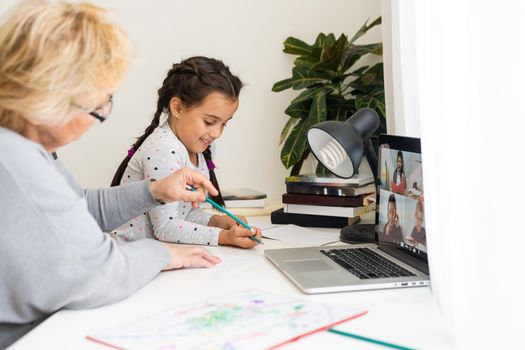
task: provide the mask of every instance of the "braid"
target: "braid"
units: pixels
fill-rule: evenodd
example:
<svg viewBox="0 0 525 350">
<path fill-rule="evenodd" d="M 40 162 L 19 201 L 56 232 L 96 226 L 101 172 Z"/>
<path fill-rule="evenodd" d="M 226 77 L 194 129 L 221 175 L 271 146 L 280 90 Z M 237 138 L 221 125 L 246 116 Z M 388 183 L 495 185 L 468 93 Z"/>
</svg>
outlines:
<svg viewBox="0 0 525 350">
<path fill-rule="evenodd" d="M 212 163 L 212 159 L 210 147 L 208 147 L 203 153 L 203 155 L 205 159 L 208 166 L 210 176 L 210 180 L 215 188 L 216 188 L 218 192 L 218 196 L 210 196 L 212 200 L 213 200 L 217 203 L 222 206 L 225 206 L 225 203 L 221 193 L 217 179 L 214 170 L 214 166 L 209 166 L 208 163 Z"/>
<path fill-rule="evenodd" d="M 157 104 L 157 109 L 151 123 L 145 130 L 144 134 L 138 138 L 131 148 L 132 152 L 128 152 L 128 154 L 120 164 L 115 174 L 111 183 L 111 186 L 116 186 L 120 185 L 123 175 L 134 152 L 138 150 L 148 136 L 152 134 L 155 129 L 160 125 L 160 117 L 165 109 L 167 109 L 171 96 L 168 95 L 171 77 L 177 72 L 177 65 L 174 65 L 163 82 L 163 86 L 158 91 L 159 98 Z"/>
<path fill-rule="evenodd" d="M 138 150 L 147 137 L 152 133 L 159 124 L 160 118 L 161 113 L 162 115 L 162 109 L 157 109 L 157 110 L 153 119 L 149 126 L 146 128 L 144 134 L 138 138 L 136 142 L 133 145 L 131 149 L 134 151 Z M 132 153 L 128 152 L 128 154 L 121 163 L 118 168 L 115 174 L 111 183 L 111 186 L 119 186 L 121 182 L 123 175 L 132 156 Z"/>
</svg>

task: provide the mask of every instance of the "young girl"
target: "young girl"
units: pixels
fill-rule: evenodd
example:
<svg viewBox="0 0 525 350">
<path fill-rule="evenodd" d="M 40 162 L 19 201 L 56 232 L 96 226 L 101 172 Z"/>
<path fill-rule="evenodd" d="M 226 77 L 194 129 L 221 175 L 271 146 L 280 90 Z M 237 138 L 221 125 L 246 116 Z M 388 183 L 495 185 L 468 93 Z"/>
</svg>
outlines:
<svg viewBox="0 0 525 350">
<path fill-rule="evenodd" d="M 404 166 L 403 155 L 401 151 L 398 151 L 397 156 L 396 168 L 393 174 L 391 185 L 391 191 L 398 194 L 404 195 L 406 190 L 406 177 L 404 171 Z"/>
<path fill-rule="evenodd" d="M 151 123 L 128 152 L 128 156 L 122 162 L 113 179 L 112 186 L 147 179 L 153 181 L 184 167 L 189 167 L 198 171 L 209 177 L 214 186 L 219 190 L 219 195 L 210 197 L 220 204 L 224 204 L 214 172 L 215 165 L 212 160 L 212 143 L 221 136 L 224 128 L 239 106 L 239 95 L 242 85 L 240 79 L 231 73 L 228 67 L 218 60 L 204 57 L 192 57 L 172 66 L 158 92 L 157 110 Z M 260 239 L 261 233 L 259 229 L 253 228 L 254 233 L 244 228 L 227 216 L 210 214 L 193 207 L 187 202 L 175 202 L 170 204 L 159 206 L 133 219 L 117 229 L 115 233 L 129 240 L 148 237 L 170 242 L 211 245 L 233 245 L 245 248 L 252 248 L 256 243 L 247 237 L 254 234 Z M 164 114 L 167 118 L 160 118 Z"/>
</svg>

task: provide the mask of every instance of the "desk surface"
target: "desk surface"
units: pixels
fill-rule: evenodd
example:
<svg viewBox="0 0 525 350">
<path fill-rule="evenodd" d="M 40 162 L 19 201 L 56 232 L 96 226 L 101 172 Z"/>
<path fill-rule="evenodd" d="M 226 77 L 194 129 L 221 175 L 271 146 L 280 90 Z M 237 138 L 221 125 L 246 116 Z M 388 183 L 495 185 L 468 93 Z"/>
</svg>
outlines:
<svg viewBox="0 0 525 350">
<path fill-rule="evenodd" d="M 348 305 L 358 309 L 369 310 L 367 315 L 337 326 L 340 330 L 408 347 L 427 349 L 450 349 L 452 342 L 429 287 L 408 288 L 311 295 L 304 295 L 264 257 L 264 249 L 289 247 L 301 245 L 265 239 L 263 245 L 250 250 L 245 250 L 229 247 L 211 247 L 211 251 L 219 255 L 231 253 L 251 255 L 256 254 L 260 258 L 245 268 L 228 271 L 214 272 L 213 269 L 193 269 L 164 272 L 157 276 L 153 281 L 126 300 L 115 304 L 95 309 L 78 311 L 66 310 L 58 312 L 11 346 L 10 350 L 45 348 L 60 349 L 109 349 L 84 339 L 86 335 L 100 329 L 118 325 L 182 305 L 196 302 L 253 288 L 268 292 L 297 297 L 314 301 Z M 360 349 L 387 349 L 383 347 L 326 332 L 320 332 L 281 347 L 285 349 L 319 349 L 327 346 L 331 349 L 347 349 L 356 346 Z M 254 217 L 248 219 L 252 225 L 268 226 L 270 217 Z M 331 229 L 314 229 L 321 231 L 328 231 Z"/>
</svg>

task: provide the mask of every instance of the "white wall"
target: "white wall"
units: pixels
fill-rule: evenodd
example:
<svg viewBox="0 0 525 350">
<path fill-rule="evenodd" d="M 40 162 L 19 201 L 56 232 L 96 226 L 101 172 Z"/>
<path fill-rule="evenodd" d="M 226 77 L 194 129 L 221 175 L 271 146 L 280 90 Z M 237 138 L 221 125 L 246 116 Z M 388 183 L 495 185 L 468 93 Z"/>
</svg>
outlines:
<svg viewBox="0 0 525 350">
<path fill-rule="evenodd" d="M 265 192 L 272 198 L 278 198 L 285 191 L 284 178 L 288 173 L 280 162 L 280 148 L 277 144 L 281 129 L 287 119 L 283 111 L 296 93 L 290 92 L 272 93 L 271 88 L 274 83 L 291 75 L 292 56 L 282 53 L 282 42 L 291 35 L 312 43 L 319 32 L 345 33 L 351 35 L 368 19 L 374 19 L 381 15 L 380 0 L 333 0 L 329 1 L 311 0 L 262 0 L 254 1 L 232 0 L 211 1 L 199 0 L 185 1 L 177 0 L 137 1 L 98 0 L 92 2 L 114 9 L 117 20 L 136 43 L 138 50 L 136 63 L 115 97 L 114 112 L 104 125 L 97 125 L 79 141 L 61 150 L 58 154 L 80 183 L 88 187 L 98 187 L 108 185 L 117 167 L 135 137 L 139 136 L 150 121 L 156 105 L 156 92 L 171 64 L 193 55 L 204 55 L 222 59 L 247 84 L 241 94 L 240 108 L 217 143 L 217 172 L 222 188 L 251 187 Z M 362 39 L 361 43 L 381 41 L 381 29 L 377 27 Z M 0 3 L 0 13 L 16 1 L 4 0 Z"/>
</svg>

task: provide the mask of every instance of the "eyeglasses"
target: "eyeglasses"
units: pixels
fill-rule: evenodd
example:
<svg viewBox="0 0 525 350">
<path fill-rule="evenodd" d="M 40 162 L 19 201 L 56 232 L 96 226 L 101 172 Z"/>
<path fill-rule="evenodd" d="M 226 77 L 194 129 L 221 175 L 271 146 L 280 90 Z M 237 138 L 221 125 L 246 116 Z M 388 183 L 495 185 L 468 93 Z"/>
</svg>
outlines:
<svg viewBox="0 0 525 350">
<path fill-rule="evenodd" d="M 101 123 L 105 121 L 111 112 L 112 111 L 113 103 L 113 95 L 110 95 L 107 102 L 102 106 L 98 108 L 91 112 L 87 113 L 92 116 L 101 122 Z"/>
<path fill-rule="evenodd" d="M 112 110 L 113 104 L 113 95 L 109 95 L 107 102 L 103 105 L 90 112 L 88 111 L 84 108 L 78 105 L 74 104 L 74 106 L 84 111 L 101 122 L 102 123 L 107 119 L 110 114 Z"/>
</svg>

